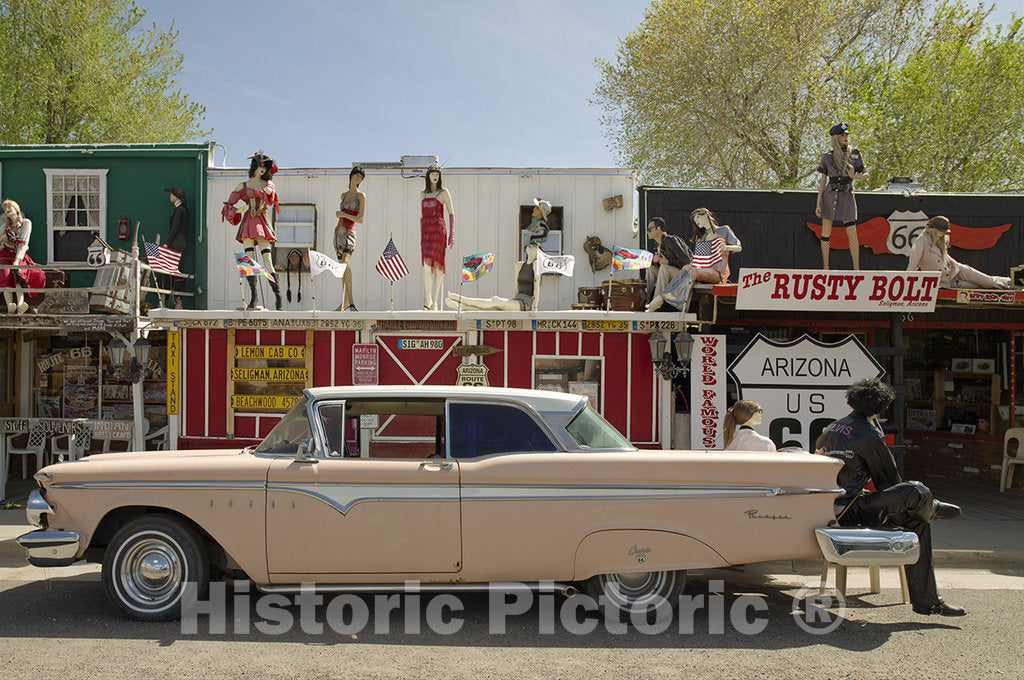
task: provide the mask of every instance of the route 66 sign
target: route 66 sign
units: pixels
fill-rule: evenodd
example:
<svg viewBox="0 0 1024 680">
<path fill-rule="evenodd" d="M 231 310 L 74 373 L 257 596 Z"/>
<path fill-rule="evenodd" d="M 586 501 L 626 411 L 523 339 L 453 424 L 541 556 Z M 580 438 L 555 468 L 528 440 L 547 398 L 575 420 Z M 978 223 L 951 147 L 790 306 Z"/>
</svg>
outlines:
<svg viewBox="0 0 1024 680">
<path fill-rule="evenodd" d="M 488 367 L 483 364 L 462 364 L 457 367 L 457 378 L 456 385 L 475 386 L 487 387 L 489 384 L 487 377 L 488 373 Z"/>
<path fill-rule="evenodd" d="M 98 236 L 87 246 L 87 265 L 94 267 L 100 267 L 110 263 L 111 247 Z"/>
<path fill-rule="evenodd" d="M 909 257 L 914 241 L 926 226 L 928 217 L 923 211 L 894 211 L 888 219 L 889 225 L 889 233 L 887 239 L 887 248 L 891 253 Z"/>
</svg>

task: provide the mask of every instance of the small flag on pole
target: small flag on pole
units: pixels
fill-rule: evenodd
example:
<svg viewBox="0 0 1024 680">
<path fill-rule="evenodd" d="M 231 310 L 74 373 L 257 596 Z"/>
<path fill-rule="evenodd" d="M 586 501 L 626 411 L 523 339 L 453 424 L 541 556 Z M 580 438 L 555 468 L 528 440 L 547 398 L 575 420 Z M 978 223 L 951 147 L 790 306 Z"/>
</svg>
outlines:
<svg viewBox="0 0 1024 680">
<path fill-rule="evenodd" d="M 340 263 L 326 255 L 317 251 L 311 249 L 309 251 L 309 259 L 311 276 L 315 277 L 322 273 L 327 272 L 340 279 L 343 277 L 348 264 Z"/>
<path fill-rule="evenodd" d="M 173 250 L 166 246 L 147 242 L 143 239 L 148 264 L 153 270 L 171 274 L 181 274 L 178 266 L 183 253 Z"/>
<path fill-rule="evenodd" d="M 565 276 L 572 277 L 574 269 L 574 256 L 570 255 L 549 256 L 538 248 L 535 266 L 536 268 L 536 274 L 557 274 Z"/>
<path fill-rule="evenodd" d="M 252 259 L 247 253 L 234 253 L 240 278 L 245 278 L 249 276 L 264 276 L 273 282 L 274 278 L 266 267 Z"/>
<path fill-rule="evenodd" d="M 695 268 L 709 268 L 722 261 L 722 256 L 721 247 L 725 243 L 725 239 L 721 237 L 717 237 L 711 240 L 698 241 L 695 245 L 691 265 Z"/>
<path fill-rule="evenodd" d="M 477 253 L 463 258 L 462 271 L 462 281 L 469 282 L 475 281 L 489 272 L 493 269 L 494 261 L 494 253 Z"/>
<path fill-rule="evenodd" d="M 377 272 L 392 283 L 397 281 L 409 273 L 408 269 L 394 244 L 393 239 L 390 239 L 382 254 L 375 268 Z"/>
<path fill-rule="evenodd" d="M 613 269 L 617 271 L 627 270 L 642 269 L 650 267 L 653 259 L 653 254 L 648 251 L 641 249 L 631 249 L 612 245 L 613 259 Z"/>
</svg>

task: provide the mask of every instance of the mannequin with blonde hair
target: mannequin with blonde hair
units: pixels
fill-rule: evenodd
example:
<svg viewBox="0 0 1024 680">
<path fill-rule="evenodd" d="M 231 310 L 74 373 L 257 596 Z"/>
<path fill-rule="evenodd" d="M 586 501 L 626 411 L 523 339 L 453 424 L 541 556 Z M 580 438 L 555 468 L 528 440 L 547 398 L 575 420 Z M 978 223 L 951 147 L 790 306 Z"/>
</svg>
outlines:
<svg viewBox="0 0 1024 680">
<path fill-rule="evenodd" d="M 942 215 L 929 218 L 926 227 L 914 241 L 909 258 L 907 271 L 939 271 L 940 275 L 939 286 L 946 288 L 1005 289 L 1011 287 L 1011 280 L 1007 277 L 991 276 L 969 266 L 958 262 L 948 254 L 950 225 L 949 219 Z"/>
<path fill-rule="evenodd" d="M 20 207 L 15 201 L 8 199 L 2 202 L 3 213 L 0 217 L 0 288 L 44 288 L 46 284 L 46 276 L 41 269 L 14 269 L 7 266 L 35 266 L 34 262 L 28 254 L 29 241 L 33 224 L 22 212 Z M 30 308 L 22 291 L 3 291 L 7 314 L 23 314 Z M 42 293 L 32 292 L 28 295 L 34 298 Z"/>
<path fill-rule="evenodd" d="M 725 419 L 724 428 L 724 449 L 729 450 L 774 452 L 778 450 L 772 440 L 756 432 L 753 428 L 761 424 L 763 419 L 763 410 L 758 402 L 750 400 L 740 400 L 728 409 Z"/>
</svg>

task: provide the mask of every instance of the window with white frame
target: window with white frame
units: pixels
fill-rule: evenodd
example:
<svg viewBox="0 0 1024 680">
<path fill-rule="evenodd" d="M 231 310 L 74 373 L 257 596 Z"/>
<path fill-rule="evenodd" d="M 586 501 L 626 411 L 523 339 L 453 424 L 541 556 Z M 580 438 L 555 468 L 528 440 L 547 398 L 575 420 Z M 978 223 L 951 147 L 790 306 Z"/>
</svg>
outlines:
<svg viewBox="0 0 1024 680">
<path fill-rule="evenodd" d="M 307 250 L 315 247 L 316 239 L 316 206 L 312 204 L 280 204 L 281 211 L 275 218 L 275 231 L 277 238 L 275 245 L 275 266 L 285 267 L 288 252 L 294 249 Z"/>
<path fill-rule="evenodd" d="M 98 236 L 102 236 L 106 219 L 106 181 L 107 169 L 75 169 L 55 168 L 45 169 L 47 196 L 48 256 L 50 262 L 84 262 L 87 258 L 87 246 Z"/>
</svg>

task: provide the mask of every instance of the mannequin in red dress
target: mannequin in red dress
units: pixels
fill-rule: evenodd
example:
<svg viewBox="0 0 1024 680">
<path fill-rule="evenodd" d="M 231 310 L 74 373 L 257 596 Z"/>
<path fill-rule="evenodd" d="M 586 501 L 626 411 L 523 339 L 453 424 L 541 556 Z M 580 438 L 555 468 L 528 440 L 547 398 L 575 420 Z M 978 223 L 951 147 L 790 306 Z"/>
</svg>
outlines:
<svg viewBox="0 0 1024 680">
<path fill-rule="evenodd" d="M 31 221 L 25 217 L 17 203 L 9 199 L 2 202 L 3 213 L 0 217 L 0 265 L 33 266 L 34 262 L 27 253 L 32 226 Z M 11 269 L 4 267 L 0 269 L 0 287 L 11 288 L 46 288 L 46 278 L 44 272 L 38 269 Z M 8 314 L 23 314 L 30 308 L 21 291 L 4 291 L 3 296 Z M 28 295 L 34 299 L 40 292 L 33 292 Z"/>
<path fill-rule="evenodd" d="M 238 226 L 235 239 L 243 245 L 245 252 L 256 262 L 258 250 L 263 263 L 273 277 L 276 273 L 273 263 L 271 245 L 277 240 L 273 224 L 273 215 L 280 211 L 276 188 L 271 178 L 278 170 L 272 158 L 260 151 L 252 156 L 247 180 L 239 184 L 230 195 L 222 210 L 222 220 Z M 258 309 L 256 276 L 249 276 L 247 280 L 250 291 L 250 299 L 245 309 Z M 275 296 L 275 306 L 277 310 L 282 310 L 282 301 L 279 286 L 275 279 L 270 279 L 270 286 Z M 240 212 L 236 206 L 240 201 L 246 204 L 245 210 Z"/>
<path fill-rule="evenodd" d="M 443 187 L 441 168 L 435 164 L 429 167 L 425 175 L 425 189 L 421 194 L 421 250 L 424 286 L 424 310 L 440 310 L 440 295 L 445 269 L 445 259 L 446 249 L 454 246 L 454 214 L 452 198 L 448 190 Z M 449 230 L 446 234 L 444 215 L 446 208 L 448 213 Z"/>
</svg>

